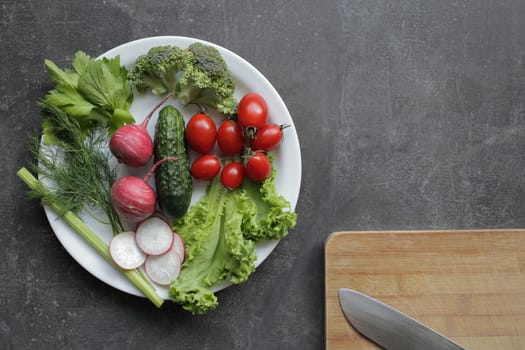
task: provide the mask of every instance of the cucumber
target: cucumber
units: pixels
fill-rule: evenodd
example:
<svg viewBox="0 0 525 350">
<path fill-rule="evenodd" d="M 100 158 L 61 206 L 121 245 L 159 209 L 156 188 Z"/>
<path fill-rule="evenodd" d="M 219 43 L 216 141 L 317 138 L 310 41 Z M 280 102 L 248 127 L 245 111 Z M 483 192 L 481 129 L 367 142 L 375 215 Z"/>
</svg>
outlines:
<svg viewBox="0 0 525 350">
<path fill-rule="evenodd" d="M 179 218 L 185 214 L 189 207 L 192 195 L 192 178 L 190 172 L 190 164 L 185 139 L 185 124 L 183 116 L 175 107 L 169 105 L 162 108 L 159 114 L 156 125 L 154 141 L 154 155 L 155 161 L 168 157 L 177 157 L 179 160 L 171 161 L 167 161 L 159 165 L 155 173 L 155 179 L 157 191 L 158 203 L 163 214 L 169 219 Z"/>
</svg>

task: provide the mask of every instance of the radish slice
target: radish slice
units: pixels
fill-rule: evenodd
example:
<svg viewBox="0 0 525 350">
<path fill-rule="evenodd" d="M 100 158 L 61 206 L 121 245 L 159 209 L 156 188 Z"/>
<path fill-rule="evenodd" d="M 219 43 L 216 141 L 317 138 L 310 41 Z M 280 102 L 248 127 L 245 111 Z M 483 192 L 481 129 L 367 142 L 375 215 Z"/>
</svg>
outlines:
<svg viewBox="0 0 525 350">
<path fill-rule="evenodd" d="M 135 238 L 135 233 L 131 231 L 126 231 L 118 234 L 112 238 L 109 247 L 109 253 L 116 265 L 125 270 L 129 270 L 137 268 L 143 264 L 146 259 L 146 254 L 137 246 Z"/>
<path fill-rule="evenodd" d="M 181 262 L 181 264 L 184 262 L 185 258 L 185 246 L 184 242 L 182 238 L 178 233 L 175 232 L 173 233 L 174 237 L 173 250 L 175 250 L 178 254 L 180 258 Z"/>
<path fill-rule="evenodd" d="M 171 249 L 166 253 L 162 255 L 158 256 L 148 256 L 145 263 L 145 269 L 147 274 L 154 283 L 161 285 L 167 285 L 178 277 L 181 270 L 181 263 L 180 258 L 175 250 Z"/>
<path fill-rule="evenodd" d="M 141 223 L 137 228 L 135 237 L 138 245 L 142 251 L 149 255 L 161 255 L 170 250 L 174 242 L 173 233 L 170 226 L 163 220 L 157 217 L 150 217 Z"/>
</svg>

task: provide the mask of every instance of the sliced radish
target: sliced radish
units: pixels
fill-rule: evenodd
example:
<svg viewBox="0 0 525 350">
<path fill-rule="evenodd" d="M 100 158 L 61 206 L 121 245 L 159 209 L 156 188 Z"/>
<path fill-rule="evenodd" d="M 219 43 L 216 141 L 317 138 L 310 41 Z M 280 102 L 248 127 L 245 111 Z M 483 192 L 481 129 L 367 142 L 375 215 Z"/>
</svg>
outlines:
<svg viewBox="0 0 525 350">
<path fill-rule="evenodd" d="M 156 256 L 148 256 L 145 263 L 145 269 L 147 274 L 154 283 L 161 285 L 167 285 L 178 277 L 181 270 L 181 262 L 180 258 L 175 250 L 171 249 L 166 253 L 162 255 Z"/>
<path fill-rule="evenodd" d="M 165 253 L 170 250 L 174 242 L 173 233 L 170 226 L 163 219 L 156 217 L 151 217 L 140 223 L 137 229 L 135 237 L 138 245 L 147 255 L 160 255 Z"/>
<path fill-rule="evenodd" d="M 185 246 L 183 238 L 178 234 L 179 233 L 174 232 L 174 240 L 173 247 L 172 249 L 176 251 L 178 254 L 180 258 L 181 262 L 181 264 L 184 262 L 185 258 Z"/>
<path fill-rule="evenodd" d="M 116 265 L 123 269 L 129 270 L 137 268 L 143 264 L 146 259 L 146 255 L 138 246 L 135 239 L 135 233 L 131 231 L 126 231 L 118 234 L 113 237 L 109 245 L 109 253 Z"/>
</svg>

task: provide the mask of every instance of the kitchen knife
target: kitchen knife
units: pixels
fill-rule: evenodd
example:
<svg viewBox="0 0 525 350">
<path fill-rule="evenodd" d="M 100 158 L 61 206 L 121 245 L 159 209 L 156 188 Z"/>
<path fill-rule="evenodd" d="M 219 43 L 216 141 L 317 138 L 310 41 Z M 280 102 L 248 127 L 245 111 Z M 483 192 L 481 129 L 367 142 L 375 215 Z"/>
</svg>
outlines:
<svg viewBox="0 0 525 350">
<path fill-rule="evenodd" d="M 398 349 L 403 350 L 413 349 L 436 350 L 446 350 L 451 349 L 456 350 L 464 348 L 419 322 L 395 309 L 371 297 L 354 290 L 345 288 L 339 289 L 339 298 L 342 310 L 350 324 L 360 333 L 377 344 L 389 350 L 394 350 Z"/>
</svg>

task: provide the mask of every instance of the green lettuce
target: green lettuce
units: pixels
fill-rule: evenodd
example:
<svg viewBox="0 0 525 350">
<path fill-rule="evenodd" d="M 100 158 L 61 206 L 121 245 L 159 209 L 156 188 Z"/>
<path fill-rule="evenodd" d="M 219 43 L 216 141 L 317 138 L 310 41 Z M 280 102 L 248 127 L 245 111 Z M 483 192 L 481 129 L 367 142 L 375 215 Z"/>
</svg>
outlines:
<svg viewBox="0 0 525 350">
<path fill-rule="evenodd" d="M 202 314 L 217 307 L 218 301 L 210 287 L 224 280 L 236 284 L 244 282 L 255 269 L 254 263 L 256 260 L 255 243 L 261 240 L 283 238 L 296 223 L 296 214 L 291 210 L 290 203 L 276 192 L 274 181 L 275 172 L 262 185 L 246 180 L 241 188 L 229 191 L 220 184 L 218 177 L 210 182 L 205 195 L 180 219 L 174 225 L 174 230 L 182 236 L 186 245 L 186 259 L 179 277 L 171 283 L 169 294 L 171 299 L 181 304 L 183 308 L 195 314 Z"/>
<path fill-rule="evenodd" d="M 270 239 L 280 239 L 286 236 L 289 228 L 294 227 L 296 223 L 296 214 L 292 211 L 290 203 L 282 196 L 278 195 L 274 182 L 276 173 L 273 169 L 270 178 L 263 182 L 262 185 L 251 181 L 244 181 L 242 187 L 245 194 L 249 197 L 249 201 L 255 205 L 250 214 L 245 216 L 243 224 L 243 236 L 256 241 Z"/>
</svg>

